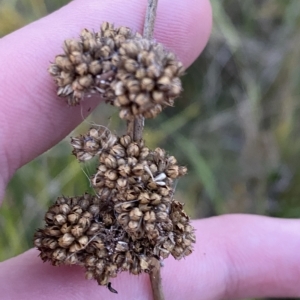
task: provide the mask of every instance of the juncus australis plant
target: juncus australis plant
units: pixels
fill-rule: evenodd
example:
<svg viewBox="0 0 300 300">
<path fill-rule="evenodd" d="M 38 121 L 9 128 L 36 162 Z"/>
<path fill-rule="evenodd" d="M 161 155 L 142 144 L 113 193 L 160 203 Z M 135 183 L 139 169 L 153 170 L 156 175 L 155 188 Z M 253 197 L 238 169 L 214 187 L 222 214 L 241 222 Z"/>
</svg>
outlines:
<svg viewBox="0 0 300 300">
<path fill-rule="evenodd" d="M 165 150 L 158 148 L 151 150 L 145 144 L 142 138 L 144 118 L 153 118 L 168 106 L 172 106 L 175 98 L 181 93 L 181 83 L 179 78 L 183 73 L 183 67 L 176 57 L 161 44 L 152 40 L 152 35 L 157 1 L 149 0 L 143 36 L 124 26 L 117 28 L 108 22 L 103 23 L 97 33 L 84 29 L 77 40 L 65 40 L 63 47 L 64 53 L 56 56 L 49 68 L 49 72 L 57 85 L 57 94 L 66 99 L 70 106 L 76 105 L 93 94 L 98 94 L 109 103 L 120 108 L 119 116 L 127 121 L 127 134 L 122 136 L 113 135 L 106 127 L 92 127 L 86 134 L 70 139 L 74 154 L 79 161 L 84 162 L 97 155 L 99 163 L 97 170 L 90 180 L 97 195 L 86 194 L 75 197 L 59 197 L 45 215 L 46 227 L 37 231 L 34 237 L 35 246 L 40 250 L 40 256 L 43 261 L 50 261 L 53 265 L 76 264 L 85 267 L 86 279 L 96 279 L 100 285 L 105 285 L 113 292 L 117 291 L 111 287 L 110 280 L 123 270 L 135 275 L 145 272 L 150 274 L 154 299 L 163 299 L 159 262 L 171 254 L 176 260 L 191 254 L 195 241 L 194 228 L 190 225 L 189 218 L 183 210 L 183 204 L 174 199 L 175 180 L 187 172 L 186 167 L 179 165 L 175 157 L 167 154 Z"/>
</svg>

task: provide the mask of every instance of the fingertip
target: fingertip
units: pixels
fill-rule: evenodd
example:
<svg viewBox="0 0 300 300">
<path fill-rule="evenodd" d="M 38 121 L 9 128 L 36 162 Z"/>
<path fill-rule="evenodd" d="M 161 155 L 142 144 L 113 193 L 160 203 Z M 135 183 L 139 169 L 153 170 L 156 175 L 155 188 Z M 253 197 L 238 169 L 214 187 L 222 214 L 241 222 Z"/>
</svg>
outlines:
<svg viewBox="0 0 300 300">
<path fill-rule="evenodd" d="M 64 7 L 50 15 L 38 21 L 39 25 L 39 29 L 30 25 L 26 27 L 29 35 L 34 35 L 40 31 L 39 37 L 30 41 L 33 44 L 48 42 L 48 48 L 45 53 L 49 52 L 49 54 L 57 48 L 61 49 L 63 40 L 67 38 L 75 38 L 79 36 L 80 31 L 84 28 L 97 31 L 102 22 L 107 21 L 114 23 L 117 26 L 128 26 L 134 31 L 142 33 L 143 29 L 146 10 L 146 1 L 134 0 L 126 2 L 126 6 L 122 0 L 106 1 L 99 2 L 98 0 L 79 0 L 71 2 Z M 154 38 L 176 53 L 185 66 L 189 66 L 194 61 L 204 48 L 207 43 L 211 31 L 212 23 L 212 12 L 211 5 L 209 0 L 194 0 L 176 1 L 176 6 L 174 0 L 158 0 L 157 14 L 155 22 Z M 53 59 L 53 56 L 48 56 L 47 61 Z M 27 33 L 23 33 L 24 39 Z M 44 36 L 41 32 L 45 32 Z"/>
<path fill-rule="evenodd" d="M 212 23 L 212 12 L 211 5 L 209 0 L 198 0 L 178 1 L 175 6 L 169 3 L 171 2 L 166 0 L 160 2 L 157 15 L 157 21 L 154 34 L 156 38 L 168 48 L 173 50 L 187 68 L 199 55 L 203 50 L 207 43 L 211 31 Z"/>
<path fill-rule="evenodd" d="M 35 300 L 58 299 L 62 300 L 75 299 L 115 299 L 116 295 L 112 293 L 104 286 L 99 286 L 95 280 L 86 280 L 83 267 L 72 265 L 64 265 L 57 267 L 53 267 L 49 262 L 43 263 L 38 256 L 39 252 L 35 249 L 30 249 L 22 254 L 12 258 L 0 264 L 0 295 L 4 295 L 1 299 L 5 300 L 18 298 Z M 144 274 L 137 276 L 130 275 L 128 272 L 123 272 L 115 278 L 111 278 L 112 287 L 117 290 L 122 299 L 151 299 L 151 293 L 148 275 Z"/>
</svg>

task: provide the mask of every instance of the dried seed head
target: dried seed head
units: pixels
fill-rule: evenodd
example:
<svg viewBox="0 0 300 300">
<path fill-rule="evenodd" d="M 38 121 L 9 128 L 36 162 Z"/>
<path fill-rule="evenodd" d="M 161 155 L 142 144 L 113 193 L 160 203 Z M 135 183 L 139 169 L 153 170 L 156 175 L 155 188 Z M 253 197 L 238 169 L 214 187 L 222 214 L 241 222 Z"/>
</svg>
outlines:
<svg viewBox="0 0 300 300">
<path fill-rule="evenodd" d="M 88 133 L 72 139 L 73 153 L 79 161 L 85 161 L 99 155 L 99 164 L 96 174 L 92 176 L 91 182 L 96 192 L 96 196 L 85 195 L 71 198 L 60 197 L 45 215 L 46 227 L 37 231 L 34 242 L 40 251 L 42 260 L 49 261 L 54 265 L 67 264 L 77 264 L 85 267 L 87 279 L 95 278 L 100 285 L 108 285 L 110 278 L 115 277 L 119 271 L 127 270 L 134 275 L 151 270 L 151 258 L 158 256 L 165 258 L 172 254 L 177 260 L 190 254 L 195 240 L 194 229 L 189 223 L 189 219 L 183 210 L 183 205 L 173 199 L 173 180 L 186 173 L 186 168 L 178 165 L 174 157 L 169 155 L 162 149 L 158 148 L 153 151 L 146 147 L 143 141 L 134 142 L 129 135 L 117 137 L 104 127 L 97 126 L 90 129 Z M 175 55 L 168 51 L 159 43 L 142 38 L 138 33 L 134 34 L 126 27 L 115 28 L 111 23 L 103 22 L 99 32 L 82 31 L 79 40 L 66 40 L 64 44 L 64 54 L 56 56 L 54 62 L 49 68 L 49 72 L 58 86 L 58 95 L 67 98 L 69 105 L 76 105 L 86 96 L 98 93 L 108 102 L 120 108 L 120 116 L 130 121 L 137 116 L 153 118 L 167 106 L 172 106 L 175 98 L 181 93 L 181 84 L 179 78 L 183 73 L 182 64 L 176 60 Z"/>
<path fill-rule="evenodd" d="M 113 87 L 117 97 L 112 104 L 121 107 L 120 117 L 130 119 L 136 115 L 142 115 L 147 118 L 155 117 L 161 111 L 164 106 L 173 106 L 173 100 L 180 94 L 181 88 L 181 84 L 178 76 L 183 75 L 183 67 L 181 63 L 176 60 L 174 55 L 166 51 L 161 44 L 153 42 L 140 38 L 135 38 L 125 41 L 119 50 L 120 62 Z M 125 102 L 122 100 L 126 98 Z"/>
<path fill-rule="evenodd" d="M 110 86 L 113 79 L 116 75 L 115 67 L 118 66 L 119 58 L 118 51 L 122 43 L 128 39 L 134 37 L 130 29 L 124 27 L 116 28 L 111 24 L 105 22 L 97 33 L 91 32 L 86 29 L 82 31 L 79 40 L 66 40 L 63 45 L 64 53 L 56 56 L 54 61 L 49 68 L 49 72 L 54 79 L 58 86 L 58 96 L 67 97 L 69 105 L 75 105 L 79 103 L 85 95 L 98 92 L 106 99 L 110 99 L 114 94 Z"/>
<path fill-rule="evenodd" d="M 168 51 L 159 43 L 142 38 L 139 33 L 133 34 L 129 28 L 125 27 L 114 28 L 112 24 L 104 22 L 101 27 L 99 32 L 91 32 L 85 29 L 81 32 L 80 40 L 66 40 L 63 45 L 64 53 L 56 56 L 54 61 L 49 68 L 49 72 L 58 86 L 57 94 L 62 97 L 67 97 L 68 105 L 77 105 L 84 97 L 96 93 L 100 93 L 102 97 L 112 104 L 121 108 L 120 117 L 130 119 L 139 114 L 147 118 L 154 118 L 165 106 L 172 106 L 175 98 L 179 96 L 181 89 L 181 83 L 179 78 L 183 73 L 183 65 L 176 59 L 174 54 Z"/>
<path fill-rule="evenodd" d="M 88 160 L 101 153 L 101 151 L 105 150 L 113 146 L 117 142 L 117 137 L 111 133 L 108 129 L 104 127 L 94 128 L 92 127 L 86 135 L 81 135 L 75 138 L 71 138 L 71 144 L 73 147 L 73 151 L 72 153 L 76 156 L 79 161 L 84 161 Z"/>
</svg>

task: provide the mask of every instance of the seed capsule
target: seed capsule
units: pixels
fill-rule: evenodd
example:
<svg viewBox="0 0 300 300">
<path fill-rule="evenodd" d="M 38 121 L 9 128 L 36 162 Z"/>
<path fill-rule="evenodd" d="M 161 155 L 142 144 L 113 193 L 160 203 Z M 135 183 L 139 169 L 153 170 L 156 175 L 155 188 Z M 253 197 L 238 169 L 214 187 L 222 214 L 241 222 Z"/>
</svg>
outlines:
<svg viewBox="0 0 300 300">
<path fill-rule="evenodd" d="M 58 239 L 59 246 L 63 248 L 67 248 L 68 247 L 72 244 L 75 239 L 71 234 L 67 233 L 65 233 L 62 237 Z"/>
<path fill-rule="evenodd" d="M 140 219 L 143 215 L 142 211 L 138 208 L 136 207 L 132 209 L 129 214 L 130 219 L 134 221 L 139 221 Z"/>
</svg>

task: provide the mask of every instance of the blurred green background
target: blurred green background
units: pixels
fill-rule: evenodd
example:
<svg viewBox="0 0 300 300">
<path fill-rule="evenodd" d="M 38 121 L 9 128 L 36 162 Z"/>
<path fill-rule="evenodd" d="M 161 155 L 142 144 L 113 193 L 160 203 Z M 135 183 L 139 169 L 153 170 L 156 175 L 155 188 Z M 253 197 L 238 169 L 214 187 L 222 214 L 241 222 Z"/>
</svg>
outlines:
<svg viewBox="0 0 300 300">
<path fill-rule="evenodd" d="M 146 123 L 145 138 L 150 147 L 161 146 L 176 156 L 181 163 L 189 167 L 189 175 L 180 180 L 177 187 L 177 199 L 186 203 L 186 209 L 195 219 L 226 213 L 249 213 L 291 218 L 300 217 L 300 108 L 299 96 L 300 92 L 300 0 L 212 1 L 214 16 L 214 27 L 209 43 L 201 57 L 188 70 L 183 80 L 184 94 L 173 109 L 168 109 L 156 119 Z M 3 205 L 0 210 L 0 261 L 21 253 L 32 246 L 32 237 L 36 228 L 42 225 L 43 216 L 49 205 L 60 195 L 78 195 L 90 190 L 88 178 L 96 169 L 94 162 L 81 166 L 70 153 L 69 136 L 59 144 L 19 170 L 9 184 Z M 59 8 L 70 1 L 64 0 L 0 0 L 0 37 Z M 112 130 L 119 131 L 125 125 L 118 120 L 117 113 L 112 108 L 101 106 L 101 110 L 96 110 L 90 118 L 69 135 L 74 136 L 85 132 L 89 127 L 88 121 L 108 126 Z"/>
</svg>

